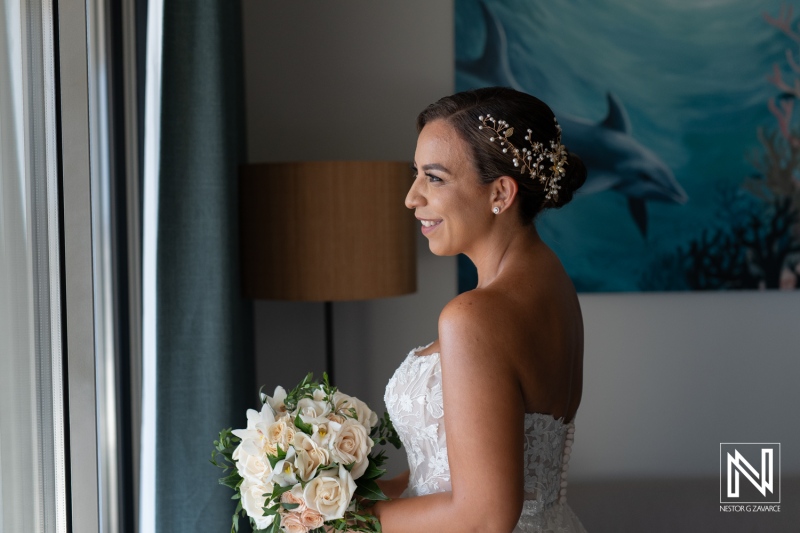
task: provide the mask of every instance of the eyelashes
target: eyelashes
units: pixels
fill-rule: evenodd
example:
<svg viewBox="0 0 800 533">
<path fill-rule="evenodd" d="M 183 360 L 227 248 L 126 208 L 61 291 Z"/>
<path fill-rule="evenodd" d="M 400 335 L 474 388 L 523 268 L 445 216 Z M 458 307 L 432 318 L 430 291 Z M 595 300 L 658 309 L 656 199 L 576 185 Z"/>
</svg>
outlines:
<svg viewBox="0 0 800 533">
<path fill-rule="evenodd" d="M 434 183 L 438 183 L 444 181 L 441 177 L 428 173 L 424 174 L 428 179 L 429 182 Z M 416 167 L 412 167 L 411 170 L 413 179 L 417 179 L 419 175 L 418 169 Z"/>
</svg>

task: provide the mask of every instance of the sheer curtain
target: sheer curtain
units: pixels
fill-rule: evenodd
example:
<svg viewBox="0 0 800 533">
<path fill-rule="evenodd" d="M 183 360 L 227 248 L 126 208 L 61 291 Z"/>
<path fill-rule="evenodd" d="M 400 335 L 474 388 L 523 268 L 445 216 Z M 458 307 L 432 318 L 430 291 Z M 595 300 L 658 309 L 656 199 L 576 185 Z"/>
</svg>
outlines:
<svg viewBox="0 0 800 533">
<path fill-rule="evenodd" d="M 0 532 L 32 531 L 65 532 L 67 526 L 61 356 L 58 195 L 56 167 L 52 9 L 50 2 L 28 2 L 24 0 L 5 0 L 0 7 L 0 368 Z"/>
</svg>

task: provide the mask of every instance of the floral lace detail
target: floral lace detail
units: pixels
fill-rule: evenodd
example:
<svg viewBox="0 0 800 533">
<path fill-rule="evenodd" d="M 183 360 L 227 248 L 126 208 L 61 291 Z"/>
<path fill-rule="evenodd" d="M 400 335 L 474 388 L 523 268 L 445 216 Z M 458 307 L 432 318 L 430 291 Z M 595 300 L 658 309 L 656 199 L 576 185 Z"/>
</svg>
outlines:
<svg viewBox="0 0 800 533">
<path fill-rule="evenodd" d="M 450 490 L 449 465 L 447 457 L 446 437 L 443 422 L 443 402 L 441 384 L 441 369 L 437 353 L 430 356 L 416 356 L 416 352 L 423 348 L 419 348 L 409 353 L 407 358 L 389 381 L 384 398 L 394 425 L 408 454 L 410 473 L 410 483 L 405 495 L 415 496 Z"/>
<path fill-rule="evenodd" d="M 527 413 L 524 420 L 525 428 L 524 436 L 525 442 L 524 455 L 525 473 L 524 489 L 527 499 L 534 499 L 548 504 L 554 502 L 558 498 L 560 487 L 562 468 L 562 454 L 564 449 L 567 427 L 560 419 L 555 419 L 550 415 L 535 413 Z"/>
<path fill-rule="evenodd" d="M 410 471 L 409 484 L 402 496 L 416 496 L 451 490 L 451 486 L 444 419 L 440 357 L 438 353 L 422 356 L 415 355 L 426 347 L 413 349 L 388 382 L 384 399 L 389 413 L 407 453 Z M 566 471 L 574 425 L 548 415 L 528 412 L 525 417 L 524 480 L 525 502 L 515 533 L 552 532 L 563 533 L 586 532 L 580 522 L 565 502 L 566 490 Z"/>
</svg>

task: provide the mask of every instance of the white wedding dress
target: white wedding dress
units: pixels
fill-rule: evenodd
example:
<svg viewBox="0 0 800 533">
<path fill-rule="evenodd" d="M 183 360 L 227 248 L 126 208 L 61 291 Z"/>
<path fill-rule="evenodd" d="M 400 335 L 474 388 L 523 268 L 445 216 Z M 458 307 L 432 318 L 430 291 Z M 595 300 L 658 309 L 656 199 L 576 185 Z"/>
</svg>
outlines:
<svg viewBox="0 0 800 533">
<path fill-rule="evenodd" d="M 416 496 L 451 490 L 444 419 L 440 357 L 438 353 L 422 356 L 415 355 L 426 347 L 420 347 L 411 351 L 386 386 L 385 401 L 389 414 L 406 450 L 410 469 L 409 485 L 402 496 Z M 550 415 L 528 412 L 525 416 L 524 500 L 523 509 L 514 533 L 563 533 L 586 532 L 579 520 L 566 503 L 566 474 L 574 427 L 572 422 L 566 424 Z"/>
</svg>

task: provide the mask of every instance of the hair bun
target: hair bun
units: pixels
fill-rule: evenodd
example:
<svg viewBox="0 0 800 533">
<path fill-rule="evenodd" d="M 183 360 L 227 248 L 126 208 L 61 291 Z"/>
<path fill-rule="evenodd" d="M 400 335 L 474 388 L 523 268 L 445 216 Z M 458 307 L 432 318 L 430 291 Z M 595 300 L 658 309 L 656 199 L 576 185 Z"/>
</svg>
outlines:
<svg viewBox="0 0 800 533">
<path fill-rule="evenodd" d="M 569 203 L 573 199 L 574 193 L 586 182 L 587 171 L 583 161 L 574 153 L 568 151 L 568 160 L 565 169 L 565 173 L 559 181 L 560 188 L 558 191 L 558 196 L 556 200 L 546 205 L 545 207 L 560 208 Z"/>
</svg>

